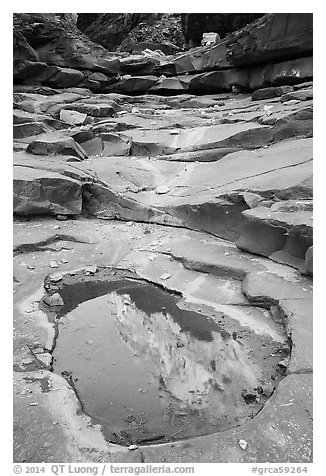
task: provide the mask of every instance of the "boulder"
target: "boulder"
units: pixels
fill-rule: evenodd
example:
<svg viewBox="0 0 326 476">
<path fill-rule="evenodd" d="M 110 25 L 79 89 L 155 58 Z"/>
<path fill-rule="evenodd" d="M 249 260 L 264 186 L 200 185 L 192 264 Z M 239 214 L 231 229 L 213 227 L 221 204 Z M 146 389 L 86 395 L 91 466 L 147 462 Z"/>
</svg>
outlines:
<svg viewBox="0 0 326 476">
<path fill-rule="evenodd" d="M 14 194 L 14 201 L 13 208 L 14 214 L 21 215 L 48 214 L 80 214 L 82 210 L 82 188 L 80 182 L 73 179 L 51 171 L 40 170 L 29 167 L 16 166 L 14 169 L 13 190 Z"/>
<path fill-rule="evenodd" d="M 13 135 L 14 139 L 18 139 L 36 135 L 43 133 L 47 131 L 46 127 L 43 124 L 39 122 L 26 122 L 28 123 L 23 123 L 14 125 L 13 128 Z"/>
<path fill-rule="evenodd" d="M 163 78 L 159 80 L 148 90 L 154 94 L 159 93 L 179 94 L 186 90 L 188 85 L 179 78 L 177 77 L 173 77 L 171 78 Z"/>
<path fill-rule="evenodd" d="M 50 138 L 47 140 L 37 140 L 30 143 L 27 147 L 26 152 L 37 155 L 67 155 L 76 157 L 82 160 L 83 159 L 87 158 L 87 155 L 80 145 L 72 138 L 68 137 L 55 140 Z"/>
<path fill-rule="evenodd" d="M 87 117 L 87 114 L 78 112 L 78 111 L 62 109 L 60 112 L 60 120 L 61 120 L 68 124 L 73 125 L 84 124 Z"/>
<path fill-rule="evenodd" d="M 109 82 L 109 78 L 104 74 L 99 72 L 94 72 L 89 75 L 87 75 L 87 79 L 89 80 L 98 82 L 102 84 L 106 84 Z"/>
<path fill-rule="evenodd" d="M 286 93 L 291 92 L 293 92 L 293 87 L 289 86 L 281 86 L 279 87 L 272 87 L 261 89 L 255 91 L 252 96 L 252 100 L 255 101 L 273 98 L 274 97 L 279 97 Z"/>
</svg>

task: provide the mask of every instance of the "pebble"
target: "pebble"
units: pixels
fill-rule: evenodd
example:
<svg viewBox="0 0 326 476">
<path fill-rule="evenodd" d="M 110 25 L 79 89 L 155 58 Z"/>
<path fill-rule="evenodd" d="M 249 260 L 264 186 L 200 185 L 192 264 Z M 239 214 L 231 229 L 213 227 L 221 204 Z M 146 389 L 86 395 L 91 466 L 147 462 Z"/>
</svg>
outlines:
<svg viewBox="0 0 326 476">
<path fill-rule="evenodd" d="M 138 446 L 133 444 L 134 445 L 131 445 L 127 448 L 130 450 L 135 450 L 139 447 Z"/>
<path fill-rule="evenodd" d="M 39 404 L 37 402 L 34 402 L 30 403 L 30 406 L 36 406 Z"/>
<path fill-rule="evenodd" d="M 238 442 L 241 449 L 246 450 L 248 446 L 248 444 L 246 440 L 242 439 L 240 439 L 239 442 Z"/>
<path fill-rule="evenodd" d="M 170 278 L 171 276 L 172 275 L 168 273 L 164 273 L 160 278 L 160 279 L 165 280 Z"/>
<path fill-rule="evenodd" d="M 30 358 L 26 358 L 28 359 L 24 359 L 21 361 L 23 365 L 28 365 L 34 362 L 34 359 Z"/>
<path fill-rule="evenodd" d="M 164 185 L 160 186 L 159 185 L 156 189 L 156 193 L 159 194 L 165 194 L 169 192 L 170 190 L 170 188 L 168 186 Z"/>
<path fill-rule="evenodd" d="M 86 274 L 95 274 L 97 271 L 97 266 L 95 265 L 91 265 L 93 266 L 87 266 L 89 267 L 85 268 Z"/>
<path fill-rule="evenodd" d="M 63 279 L 63 275 L 60 273 L 56 273 L 50 276 L 50 281 L 53 282 L 57 282 Z"/>
<path fill-rule="evenodd" d="M 52 259 L 49 266 L 52 268 L 58 268 L 59 266 L 57 262 L 53 260 Z"/>
<path fill-rule="evenodd" d="M 58 221 L 63 221 L 67 220 L 68 216 L 67 218 L 67 215 L 57 215 L 56 218 Z"/>
<path fill-rule="evenodd" d="M 35 266 L 31 265 L 27 265 L 27 269 L 31 270 L 35 270 Z"/>
</svg>

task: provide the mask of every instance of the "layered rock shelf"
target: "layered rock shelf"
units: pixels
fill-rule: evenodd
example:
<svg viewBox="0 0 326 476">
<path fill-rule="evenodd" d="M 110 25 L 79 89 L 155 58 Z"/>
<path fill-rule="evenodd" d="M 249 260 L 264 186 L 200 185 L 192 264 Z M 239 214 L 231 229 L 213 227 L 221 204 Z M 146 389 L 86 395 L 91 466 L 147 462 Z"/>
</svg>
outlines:
<svg viewBox="0 0 326 476">
<path fill-rule="evenodd" d="M 14 190 L 15 386 L 16 416 L 15 461 L 152 462 L 283 462 L 304 463 L 312 461 L 312 306 L 313 240 L 312 137 L 313 133 L 312 14 L 268 14 L 214 44 L 169 56 L 155 52 L 145 55 L 110 52 L 90 41 L 65 14 L 14 14 Z M 72 279 L 99 280 L 123 272 L 177 294 L 189 308 L 212 315 L 216 312 L 234 326 L 235 338 L 253 333 L 253 351 L 258 353 L 261 335 L 278 342 L 274 326 L 282 326 L 289 356 L 277 364 L 282 373 L 265 406 L 251 421 L 215 434 L 157 445 L 147 445 L 132 451 L 105 441 L 99 427 L 80 411 L 80 403 L 68 381 L 53 372 L 53 309 L 39 306 Z M 44 439 L 57 445 L 44 445 Z M 50 390 L 42 391 L 45 381 Z M 33 434 L 33 445 L 27 440 Z"/>
</svg>

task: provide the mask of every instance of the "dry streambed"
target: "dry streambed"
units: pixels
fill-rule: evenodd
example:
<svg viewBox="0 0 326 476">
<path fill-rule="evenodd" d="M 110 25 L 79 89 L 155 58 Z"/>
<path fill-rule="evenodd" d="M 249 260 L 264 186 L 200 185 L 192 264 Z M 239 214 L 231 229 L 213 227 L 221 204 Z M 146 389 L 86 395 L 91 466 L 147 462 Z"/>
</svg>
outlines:
<svg viewBox="0 0 326 476">
<path fill-rule="evenodd" d="M 168 97 L 149 95 L 136 97 L 113 94 L 96 95 L 81 89 L 45 94 L 15 91 L 14 173 L 15 214 L 14 233 L 15 342 L 14 351 L 16 418 L 15 455 L 17 461 L 288 461 L 311 461 L 310 381 L 312 369 L 312 86 L 308 83 L 293 100 L 284 96 L 253 100 L 249 95 L 235 94 Z"/>
</svg>

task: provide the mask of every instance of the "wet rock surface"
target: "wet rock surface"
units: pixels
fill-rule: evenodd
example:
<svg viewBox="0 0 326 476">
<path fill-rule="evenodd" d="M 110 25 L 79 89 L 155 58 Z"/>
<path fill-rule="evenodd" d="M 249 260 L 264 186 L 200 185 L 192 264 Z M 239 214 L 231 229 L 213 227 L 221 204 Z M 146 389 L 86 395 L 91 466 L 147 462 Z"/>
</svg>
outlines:
<svg viewBox="0 0 326 476">
<path fill-rule="evenodd" d="M 69 284 L 69 278 L 57 280 L 55 274 L 49 281 L 59 283 L 60 290 L 44 302 L 52 307 L 61 306 L 58 315 L 58 333 L 53 354 L 53 371 L 69 379 L 83 405 L 84 412 L 101 425 L 105 438 L 110 441 L 127 445 L 166 441 L 221 431 L 239 425 L 250 419 L 263 407 L 267 397 L 272 394 L 283 374 L 277 363 L 287 356 L 287 340 L 281 325 L 270 325 L 271 336 L 262 335 L 260 341 L 264 348 L 260 353 L 252 345 L 253 335 L 234 331 L 234 323 L 222 313 L 199 313 L 183 307 L 173 295 L 154 286 L 140 281 L 119 280 L 119 275 L 112 281 L 87 281 L 77 284 Z M 262 321 L 268 321 L 268 313 L 259 309 L 252 309 Z M 265 392 L 266 387 L 271 389 L 269 394 Z M 90 321 L 89 316 L 94 314 L 94 318 Z M 97 279 L 102 278 L 99 271 Z"/>
<path fill-rule="evenodd" d="M 234 64 L 221 72 L 217 63 L 209 63 L 226 42 L 173 57 L 173 76 L 157 76 L 162 60 L 134 55 L 102 62 L 102 52 L 87 65 L 68 62 L 67 38 L 57 34 L 66 18 L 40 16 L 32 30 L 26 27 L 31 21 L 16 23 L 15 45 L 23 63 L 17 66 L 19 81 L 14 87 L 14 299 L 15 462 L 53 462 L 307 462 L 311 461 L 312 417 L 312 275 L 313 271 L 312 114 L 311 49 L 302 29 L 309 35 L 309 19 L 288 25 L 281 43 L 276 41 L 282 14 L 270 14 L 233 37 Z M 69 347 L 69 336 L 82 331 L 85 344 L 80 355 L 92 358 L 95 338 L 87 336 L 87 327 L 105 322 L 90 306 L 80 321 L 73 312 L 93 302 L 112 317 L 111 335 L 141 357 L 141 368 L 153 377 L 163 409 L 172 408 L 173 421 L 164 422 L 163 439 L 146 439 L 160 436 L 159 425 L 142 434 L 145 424 L 131 411 L 121 415 L 131 421 L 105 423 L 84 396 L 78 353 L 78 342 Z M 200 429 L 180 394 L 185 390 L 193 405 L 202 399 L 209 423 Z M 149 285 L 166 297 L 160 310 L 154 306 L 161 300 L 156 295 L 144 300 L 154 309 L 142 308 L 138 298 Z M 136 283 L 137 295 L 111 288 L 126 280 Z M 190 315 L 197 318 L 196 330 L 207 331 L 206 339 L 193 340 Z M 139 400 L 149 398 L 144 385 L 135 386 Z M 205 392 L 198 385 L 198 375 L 207 377 Z M 115 79 L 117 65 L 130 73 Z M 51 33 L 59 48 L 46 48 Z M 248 43 L 252 28 L 257 33 L 255 46 Z M 273 63 L 253 64 L 265 54 Z M 112 402 L 106 380 L 102 394 L 109 394 L 105 404 Z M 102 366 L 108 372 L 113 361 L 110 355 Z M 84 74 L 81 82 L 69 67 Z M 106 292 L 86 291 L 93 288 L 104 286 Z M 172 318 L 176 312 L 183 316 L 182 323 Z M 141 445 L 131 452 L 127 445 Z M 60 362 L 55 363 L 61 344 Z M 67 28 L 70 43 L 73 31 Z M 105 340 L 95 346 L 105 348 Z M 262 46 L 268 43 L 268 55 Z M 295 47 L 300 55 L 291 54 Z"/>
</svg>

